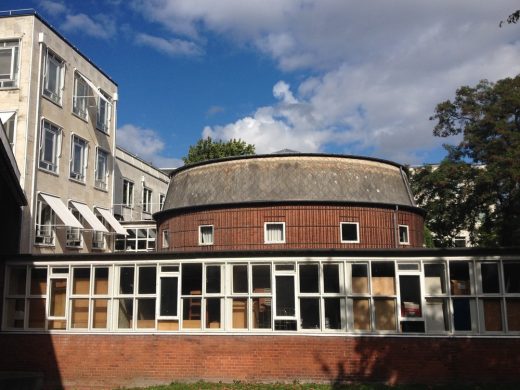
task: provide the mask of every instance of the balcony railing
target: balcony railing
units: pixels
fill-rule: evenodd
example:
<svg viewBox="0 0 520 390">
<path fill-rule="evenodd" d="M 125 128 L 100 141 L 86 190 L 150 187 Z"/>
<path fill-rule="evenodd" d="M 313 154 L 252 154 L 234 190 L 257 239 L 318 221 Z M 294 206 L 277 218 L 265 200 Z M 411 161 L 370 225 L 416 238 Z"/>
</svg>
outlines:
<svg viewBox="0 0 520 390">
<path fill-rule="evenodd" d="M 125 221 L 134 221 L 153 220 L 152 215 L 160 210 L 162 205 L 158 203 L 150 203 L 146 205 L 142 203 L 135 203 L 131 205 L 125 204 L 119 203 L 121 204 L 113 204 L 113 215 L 118 219 Z"/>
</svg>

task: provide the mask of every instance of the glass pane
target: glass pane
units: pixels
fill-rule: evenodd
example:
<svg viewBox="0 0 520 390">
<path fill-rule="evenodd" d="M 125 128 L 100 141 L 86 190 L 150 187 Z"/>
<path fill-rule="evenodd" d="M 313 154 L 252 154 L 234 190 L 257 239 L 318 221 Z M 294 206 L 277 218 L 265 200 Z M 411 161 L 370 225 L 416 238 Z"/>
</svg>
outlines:
<svg viewBox="0 0 520 390">
<path fill-rule="evenodd" d="M 201 298 L 183 298 L 183 319 L 182 324 L 183 328 L 194 328 L 201 329 Z"/>
<path fill-rule="evenodd" d="M 368 264 L 352 264 L 351 266 L 352 280 L 352 284 L 351 288 L 353 294 L 359 294 L 368 293 Z"/>
<path fill-rule="evenodd" d="M 520 331 L 520 298 L 507 298 L 506 301 L 508 328 L 509 331 Z"/>
<path fill-rule="evenodd" d="M 319 302 L 319 298 L 300 298 L 300 324 L 302 329 L 320 329 L 320 317 Z"/>
<path fill-rule="evenodd" d="M 45 328 L 45 298 L 33 298 L 29 300 L 29 307 L 28 328 Z"/>
<path fill-rule="evenodd" d="M 271 292 L 271 265 L 252 265 L 252 275 L 253 293 L 267 293 Z"/>
<path fill-rule="evenodd" d="M 469 262 L 450 262 L 449 266 L 450 274 L 450 279 L 451 295 L 467 295 L 471 293 L 470 283 Z"/>
<path fill-rule="evenodd" d="M 178 289 L 178 277 L 162 277 L 161 280 L 160 309 L 160 316 L 177 316 Z"/>
<path fill-rule="evenodd" d="M 47 268 L 32 268 L 31 271 L 31 292 L 30 290 L 31 295 L 45 295 L 47 292 Z"/>
<path fill-rule="evenodd" d="M 275 320 L 275 330 L 286 331 L 296 331 L 297 329 L 297 324 L 296 320 Z"/>
<path fill-rule="evenodd" d="M 419 276 L 405 275 L 400 275 L 399 278 L 400 285 L 401 305 L 401 316 L 406 317 L 422 317 L 421 305 L 421 301 L 420 282 Z"/>
<path fill-rule="evenodd" d="M 374 299 L 375 319 L 375 326 L 376 330 L 396 330 L 396 303 L 394 299 Z"/>
<path fill-rule="evenodd" d="M 156 290 L 156 267 L 155 266 L 151 267 L 139 267 L 139 294 L 155 294 Z"/>
<path fill-rule="evenodd" d="M 358 226 L 357 224 L 349 223 L 342 223 L 341 226 L 341 240 L 344 241 L 352 241 L 357 242 L 358 240 Z"/>
<path fill-rule="evenodd" d="M 394 262 L 374 262 L 371 264 L 372 280 L 372 291 L 373 295 L 395 295 L 395 277 Z"/>
<path fill-rule="evenodd" d="M 243 329 L 247 328 L 248 324 L 247 311 L 247 299 L 232 299 L 232 327 L 236 329 L 236 328 Z"/>
<path fill-rule="evenodd" d="M 233 267 L 233 293 L 248 293 L 248 278 L 247 265 L 237 265 Z"/>
<path fill-rule="evenodd" d="M 25 306 L 25 299 L 8 299 L 4 302 L 6 302 L 6 326 L 10 328 L 24 328 Z"/>
<path fill-rule="evenodd" d="M 481 301 L 484 317 L 484 323 L 485 331 L 502 331 L 503 329 L 502 320 L 501 299 L 484 299 Z"/>
<path fill-rule="evenodd" d="M 103 329 L 108 327 L 108 299 L 94 299 L 93 302 L 93 315 L 92 324 L 93 322 L 92 328 L 99 328 Z"/>
<path fill-rule="evenodd" d="M 470 300 L 469 298 L 457 298 L 453 300 L 453 311 L 454 329 L 457 331 L 471 331 L 473 327 L 472 324 L 473 320 L 475 317 L 474 300 Z"/>
<path fill-rule="evenodd" d="M 182 264 L 182 284 L 181 286 L 183 295 L 200 295 L 202 292 L 202 264 L 198 263 L 199 264 Z"/>
<path fill-rule="evenodd" d="M 100 268 L 95 268 L 94 294 L 108 294 L 108 281 L 109 269 L 104 267 L 103 268 L 99 267 Z"/>
<path fill-rule="evenodd" d="M 8 295 L 25 295 L 26 289 L 26 277 L 27 271 L 25 266 L 21 267 L 9 267 L 9 282 Z"/>
<path fill-rule="evenodd" d="M 141 298 L 137 300 L 137 328 L 155 328 L 155 316 L 156 298 Z"/>
<path fill-rule="evenodd" d="M 65 317 L 66 295 L 67 279 L 51 279 L 50 286 L 50 316 L 61 317 Z"/>
<path fill-rule="evenodd" d="M 340 293 L 340 282 L 339 277 L 340 279 L 339 264 L 323 264 L 324 293 Z"/>
<path fill-rule="evenodd" d="M 252 299 L 253 324 L 253 328 L 271 329 L 272 307 L 272 298 L 262 297 Z"/>
<path fill-rule="evenodd" d="M 319 292 L 319 271 L 318 264 L 310 264 L 308 265 L 300 265 L 299 269 L 300 279 L 299 281 L 300 285 L 300 293 L 308 293 Z"/>
<path fill-rule="evenodd" d="M 294 271 L 295 268 L 294 264 L 277 264 L 279 265 L 275 265 L 276 272 L 277 271 Z"/>
<path fill-rule="evenodd" d="M 219 298 L 207 298 L 206 301 L 206 328 L 213 329 L 219 329 L 222 327 L 221 318 L 221 314 L 222 300 Z"/>
<path fill-rule="evenodd" d="M 122 294 L 133 294 L 134 292 L 134 267 L 121 267 L 120 270 L 120 282 L 119 293 Z"/>
<path fill-rule="evenodd" d="M 324 325 L 326 329 L 343 329 L 342 318 L 342 307 L 344 307 L 344 298 L 325 298 L 324 301 L 325 321 Z"/>
<path fill-rule="evenodd" d="M 206 266 L 206 293 L 221 293 L 221 266 L 219 265 L 217 266 Z"/>
<path fill-rule="evenodd" d="M 426 325 L 429 332 L 443 332 L 449 330 L 448 315 L 448 308 L 446 299 L 431 298 L 427 298 L 426 301 L 425 311 Z"/>
<path fill-rule="evenodd" d="M 443 294 L 446 292 L 445 287 L 445 282 L 446 278 L 445 273 L 445 265 L 441 263 L 436 264 L 424 264 L 425 280 L 425 295 L 434 295 Z"/>
<path fill-rule="evenodd" d="M 503 262 L 503 271 L 505 283 L 505 287 L 506 293 L 520 293 L 520 263 L 516 262 Z"/>
<path fill-rule="evenodd" d="M 370 322 L 370 307 L 368 299 L 352 299 L 353 311 L 353 328 L 356 330 L 370 330 L 371 327 Z"/>
<path fill-rule="evenodd" d="M 133 310 L 133 299 L 129 298 L 119 299 L 118 323 L 118 328 L 123 329 L 127 329 L 132 328 Z"/>
<path fill-rule="evenodd" d="M 89 294 L 90 288 L 90 268 L 73 268 L 73 294 Z"/>
<path fill-rule="evenodd" d="M 276 316 L 295 316 L 294 280 L 294 276 L 276 276 Z"/>
<path fill-rule="evenodd" d="M 422 321 L 401 321 L 401 332 L 406 333 L 424 333 L 425 331 L 425 323 Z"/>
<path fill-rule="evenodd" d="M 482 290 L 483 293 L 500 293 L 499 282 L 498 267 L 498 263 L 481 263 Z"/>
<path fill-rule="evenodd" d="M 89 303 L 89 299 L 72 299 L 71 302 L 71 328 L 88 328 L 88 321 Z"/>
</svg>

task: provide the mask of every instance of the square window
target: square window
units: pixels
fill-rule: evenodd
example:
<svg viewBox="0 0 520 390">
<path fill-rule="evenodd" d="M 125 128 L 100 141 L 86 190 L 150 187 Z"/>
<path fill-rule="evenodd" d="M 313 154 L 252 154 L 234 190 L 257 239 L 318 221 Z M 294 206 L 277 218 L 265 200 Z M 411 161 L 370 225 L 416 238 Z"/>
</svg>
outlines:
<svg viewBox="0 0 520 390">
<path fill-rule="evenodd" d="M 47 121 L 44 120 L 41 131 L 41 140 L 39 162 L 39 167 L 48 171 L 56 173 L 58 172 L 58 159 L 59 151 L 61 148 L 60 141 L 61 129 Z"/>
<path fill-rule="evenodd" d="M 72 136 L 71 147 L 70 178 L 76 180 L 85 182 L 87 161 L 88 160 L 87 151 L 88 146 L 87 141 L 84 140 L 75 135 Z"/>
<path fill-rule="evenodd" d="M 407 225 L 399 225 L 399 243 L 402 244 L 406 245 L 409 244 L 409 229 Z"/>
<path fill-rule="evenodd" d="M 18 86 L 19 62 L 19 40 L 9 40 L 7 41 L 0 41 L 0 88 L 12 88 Z"/>
<path fill-rule="evenodd" d="M 45 96 L 54 102 L 60 105 L 62 100 L 63 83 L 64 65 L 64 61 L 55 54 L 48 50 L 45 61 L 45 70 L 43 86 L 43 95 Z"/>
<path fill-rule="evenodd" d="M 343 222 L 340 224 L 341 238 L 341 242 L 344 243 L 359 243 L 359 223 L 355 222 Z"/>
<path fill-rule="evenodd" d="M 214 241 L 214 232 L 213 225 L 201 225 L 203 226 L 199 226 L 199 245 L 213 245 Z"/>
<path fill-rule="evenodd" d="M 285 222 L 266 222 L 264 225 L 264 242 L 269 244 L 272 243 L 285 243 Z"/>
</svg>

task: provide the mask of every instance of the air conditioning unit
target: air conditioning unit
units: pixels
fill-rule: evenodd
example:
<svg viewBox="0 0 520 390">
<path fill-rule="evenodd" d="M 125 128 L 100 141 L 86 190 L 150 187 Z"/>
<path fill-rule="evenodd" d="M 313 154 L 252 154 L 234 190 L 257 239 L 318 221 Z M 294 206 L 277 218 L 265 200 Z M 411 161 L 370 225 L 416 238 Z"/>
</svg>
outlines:
<svg viewBox="0 0 520 390">
<path fill-rule="evenodd" d="M 53 239 L 54 239 L 52 235 L 37 235 L 35 238 L 35 243 L 40 244 L 52 245 L 53 243 Z"/>
</svg>

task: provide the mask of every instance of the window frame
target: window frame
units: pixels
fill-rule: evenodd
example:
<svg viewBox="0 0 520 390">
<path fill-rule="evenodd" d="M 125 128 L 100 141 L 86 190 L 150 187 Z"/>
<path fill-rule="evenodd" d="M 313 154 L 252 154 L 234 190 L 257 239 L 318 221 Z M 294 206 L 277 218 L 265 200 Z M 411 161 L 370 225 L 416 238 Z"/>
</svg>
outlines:
<svg viewBox="0 0 520 390">
<path fill-rule="evenodd" d="M 55 246 L 56 236 L 55 228 L 56 224 L 56 214 L 52 208 L 42 199 L 37 199 L 37 209 L 35 219 L 35 235 L 34 244 L 40 246 L 46 246 L 53 247 Z M 44 207 L 48 208 L 49 212 L 49 218 L 50 223 L 46 224 L 42 223 L 42 214 L 45 210 Z M 38 233 L 42 227 L 48 228 L 50 234 L 38 234 Z M 37 241 L 39 237 L 42 237 L 42 242 Z"/>
<path fill-rule="evenodd" d="M 122 179 L 123 183 L 122 187 L 123 189 L 122 204 L 123 207 L 133 208 L 134 206 L 134 192 L 135 184 L 132 180 L 125 178 Z M 126 197 L 126 201 L 125 203 L 125 199 Z"/>
<path fill-rule="evenodd" d="M 344 222 L 340 222 L 340 239 L 341 243 L 360 243 L 359 224 L 359 222 L 351 221 L 342 221 Z M 345 225 L 355 225 L 356 227 L 356 239 L 354 240 L 345 240 L 343 237 L 343 226 Z"/>
<path fill-rule="evenodd" d="M 94 179 L 94 187 L 100 190 L 104 191 L 108 191 L 108 185 L 109 169 L 108 169 L 110 153 L 100 147 L 96 147 L 96 161 Z M 99 171 L 100 167 L 99 162 L 100 156 L 104 156 L 104 175 L 102 176 L 103 180 L 100 180 L 99 175 Z"/>
<path fill-rule="evenodd" d="M 62 105 L 64 85 L 65 73 L 65 61 L 53 51 L 49 49 L 47 49 L 46 55 L 44 63 L 44 79 L 42 85 L 42 95 L 49 100 L 54 103 L 61 107 Z M 52 90 L 49 86 L 49 73 L 50 63 L 52 63 L 57 73 L 55 82 L 56 82 L 55 90 Z"/>
<path fill-rule="evenodd" d="M 398 227 L 399 244 L 402 245 L 410 245 L 410 230 L 408 225 L 403 224 L 399 224 Z M 402 241 L 401 238 L 401 229 L 404 228 L 405 228 L 406 234 L 406 241 Z"/>
<path fill-rule="evenodd" d="M 143 185 L 142 196 L 142 202 L 141 206 L 142 208 L 142 212 L 145 213 L 151 214 L 153 209 L 152 202 L 152 200 L 153 192 L 151 188 L 144 186 Z"/>
<path fill-rule="evenodd" d="M 0 51 L 11 51 L 10 58 L 10 70 L 9 74 L 4 74 L 9 78 L 0 78 L 0 89 L 11 89 L 18 88 L 20 68 L 20 48 L 21 44 L 20 39 L 2 39 L 0 42 Z"/>
<path fill-rule="evenodd" d="M 111 108 L 111 104 L 98 97 L 98 103 L 96 107 L 96 129 L 106 134 L 110 134 Z M 112 101 L 111 97 L 106 93 L 102 90 L 98 90 L 108 101 Z M 104 115 L 101 111 L 102 106 L 104 107 Z M 100 121 L 101 118 L 104 121 Z"/>
<path fill-rule="evenodd" d="M 72 111 L 74 115 L 83 120 L 88 122 L 89 116 L 88 110 L 89 106 L 89 99 L 91 96 L 90 86 L 89 86 L 78 72 L 74 72 L 73 98 L 72 105 Z M 81 92 L 82 95 L 78 96 Z M 80 92 L 80 86 L 82 90 Z"/>
<path fill-rule="evenodd" d="M 0 111 L 0 113 L 11 112 L 13 112 L 12 116 L 4 123 L 3 124 L 4 130 L 12 150 L 14 151 L 15 150 L 16 140 L 16 134 L 17 126 L 18 114 L 16 110 L 8 110 L 6 111 Z M 10 135 L 11 132 L 11 137 Z"/>
<path fill-rule="evenodd" d="M 70 249 L 83 249 L 84 239 L 82 229 L 73 227 L 66 226 L 66 247 Z M 69 210 L 72 214 L 80 223 L 83 227 L 85 222 L 84 223 L 83 217 L 79 211 L 73 207 L 73 206 L 69 201 Z"/>
<path fill-rule="evenodd" d="M 264 244 L 282 244 L 286 243 L 286 227 L 285 222 L 272 222 L 268 221 L 270 222 L 264 222 Z M 270 226 L 271 225 L 281 225 L 282 227 L 282 239 L 280 240 L 269 240 L 268 237 L 268 226 Z"/>
<path fill-rule="evenodd" d="M 63 129 L 59 126 L 49 121 L 44 119 L 41 125 L 38 169 L 55 174 L 59 174 L 59 160 L 61 156 L 62 147 Z M 45 160 L 46 148 L 46 137 L 47 133 L 52 134 L 53 139 L 52 144 L 52 156 L 54 161 L 49 161 Z"/>
<path fill-rule="evenodd" d="M 75 182 L 86 183 L 87 176 L 87 172 L 89 153 L 89 145 L 88 141 L 74 133 L 71 136 L 71 151 L 70 160 L 69 179 L 75 181 Z M 76 163 L 76 157 L 77 151 L 76 146 L 80 146 L 80 158 L 79 162 L 80 168 L 78 173 Z"/>
<path fill-rule="evenodd" d="M 204 225 L 199 225 L 198 228 L 198 245 L 203 246 L 209 246 L 214 245 L 215 238 L 214 236 L 215 228 L 214 230 L 214 225 L 206 224 Z M 203 234 L 202 230 L 205 228 L 211 228 L 211 241 L 209 242 L 204 242 L 203 238 Z"/>
</svg>

